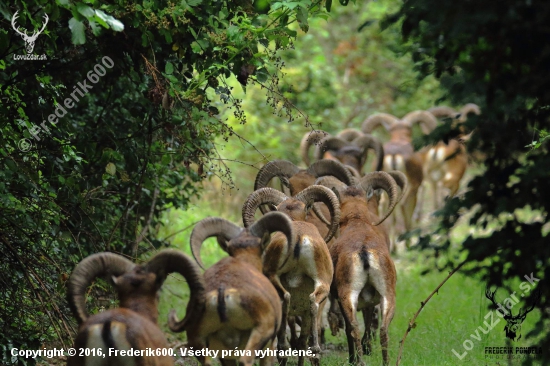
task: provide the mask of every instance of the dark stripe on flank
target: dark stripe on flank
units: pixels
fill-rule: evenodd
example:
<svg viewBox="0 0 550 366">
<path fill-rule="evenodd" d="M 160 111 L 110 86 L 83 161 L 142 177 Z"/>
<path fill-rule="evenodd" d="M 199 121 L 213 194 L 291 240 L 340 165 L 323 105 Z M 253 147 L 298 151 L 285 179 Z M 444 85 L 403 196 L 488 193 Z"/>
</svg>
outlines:
<svg viewBox="0 0 550 366">
<path fill-rule="evenodd" d="M 295 245 L 293 253 L 295 259 L 299 258 L 301 249 L 302 238 L 301 234 L 300 236 L 299 234 L 297 243 Z"/>
<path fill-rule="evenodd" d="M 220 320 L 222 323 L 227 322 L 226 305 L 225 300 L 224 287 L 225 286 L 221 285 L 218 289 L 218 302 L 217 309 Z"/>
<path fill-rule="evenodd" d="M 101 335 L 103 341 L 106 346 L 107 349 L 112 348 L 116 348 L 115 342 L 111 331 L 111 320 L 108 320 L 108 321 L 104 323 Z"/>
<path fill-rule="evenodd" d="M 432 155 L 432 160 L 435 161 L 437 160 L 437 150 L 434 150 L 434 153 Z"/>
<path fill-rule="evenodd" d="M 369 262 L 369 254 L 367 250 L 365 249 L 363 249 L 360 253 L 359 251 L 359 256 L 362 262 L 363 262 L 363 266 L 364 270 L 366 270 L 370 267 Z"/>
<path fill-rule="evenodd" d="M 395 155 L 392 155 L 391 157 L 392 161 L 391 162 L 392 170 L 397 170 L 396 164 L 396 160 Z"/>
</svg>

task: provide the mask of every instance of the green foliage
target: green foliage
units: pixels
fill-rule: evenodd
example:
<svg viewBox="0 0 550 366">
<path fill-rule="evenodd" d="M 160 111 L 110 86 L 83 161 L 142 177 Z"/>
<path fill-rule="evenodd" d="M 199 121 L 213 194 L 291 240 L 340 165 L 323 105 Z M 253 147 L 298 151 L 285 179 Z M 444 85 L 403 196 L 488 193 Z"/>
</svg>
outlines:
<svg viewBox="0 0 550 366">
<path fill-rule="evenodd" d="M 235 77 L 244 90 L 250 80 L 260 80 L 276 91 L 280 73 L 277 52 L 291 46 L 295 23 L 306 30 L 311 17 L 327 14 L 320 2 L 278 1 L 255 5 L 250 1 L 187 0 L 176 2 L 159 0 L 136 3 L 88 1 L 81 2 L 34 0 L 1 4 L 2 26 L 0 33 L 0 141 L 0 249 L 3 254 L 1 287 L 0 308 L 0 343 L 23 349 L 39 349 L 43 343 L 56 339 L 65 345 L 75 328 L 65 304 L 64 285 L 74 265 L 90 253 L 107 250 L 126 254 L 137 260 L 145 252 L 168 245 L 167 241 L 157 239 L 156 232 L 162 224 L 161 215 L 168 208 L 187 208 L 190 198 L 199 194 L 195 183 L 208 176 L 215 175 L 230 181 L 230 172 L 216 159 L 214 140 L 218 137 L 227 140 L 234 132 L 223 119 L 219 109 L 232 108 L 242 124 L 247 120 L 226 79 Z M 11 28 L 11 17 L 19 10 L 18 26 L 30 33 L 41 28 L 44 14 L 49 15 L 49 22 L 36 41 L 34 53 L 46 56 L 41 60 L 25 60 L 24 42 Z M 8 357 L 3 348 L 2 364 L 25 362 Z"/>
<path fill-rule="evenodd" d="M 539 130 L 535 129 L 535 132 L 539 134 L 539 138 L 538 140 L 534 140 L 529 144 L 525 146 L 525 147 L 533 149 L 537 149 L 541 147 L 545 140 L 549 137 L 550 137 L 550 133 L 546 130 Z"/>
<path fill-rule="evenodd" d="M 550 48 L 546 46 L 550 35 L 545 14 L 550 11 L 550 3 L 543 1 L 509 1 L 476 3 L 465 1 L 443 1 L 435 3 L 427 0 L 415 0 L 404 3 L 400 10 L 388 19 L 389 24 L 402 18 L 402 33 L 407 40 L 418 69 L 424 75 L 433 74 L 440 79 L 450 101 L 457 105 L 472 102 L 479 103 L 483 115 L 468 120 L 467 127 L 475 131 L 468 145 L 470 151 L 484 156 L 485 174 L 471 180 L 466 195 L 450 200 L 442 212 L 440 233 L 444 233 L 456 223 L 461 212 L 477 208 L 469 221 L 470 225 L 485 228 L 504 214 L 527 208 L 537 214 L 538 220 L 526 219 L 519 215 L 512 215 L 490 235 L 476 238 L 470 235 L 464 240 L 463 248 L 468 254 L 468 259 L 477 264 L 472 271 L 480 272 L 490 284 L 500 285 L 533 272 L 535 276 L 546 281 L 550 278 L 550 248 L 547 244 L 548 218 L 550 199 L 547 183 L 550 176 L 548 146 L 541 143 L 545 137 L 534 141 L 535 129 L 549 131 L 550 97 L 547 86 L 550 81 L 547 70 L 550 63 Z M 546 350 L 550 344 L 550 336 L 547 331 L 550 316 L 544 311 L 536 329 L 531 335 L 545 335 L 544 341 L 537 345 Z M 541 282 L 542 297 L 540 308 L 547 308 L 550 304 L 550 288 Z M 448 131 L 438 128 L 429 139 L 435 141 Z M 446 241 L 441 247 L 448 248 L 450 242 Z M 550 354 L 544 355 L 547 363 Z M 422 240 L 425 245 L 430 240 Z"/>
<path fill-rule="evenodd" d="M 247 116 L 247 122 L 244 126 L 236 116 L 230 116 L 227 123 L 233 128 L 234 133 L 243 138 L 226 141 L 218 139 L 218 152 L 226 165 L 240 174 L 235 175 L 233 184 L 238 189 L 230 193 L 235 196 L 227 199 L 235 204 L 224 213 L 239 211 L 241 203 L 253 189 L 254 179 L 259 167 L 267 161 L 277 159 L 289 160 L 298 165 L 302 164 L 299 152 L 299 146 L 302 136 L 313 129 L 321 129 L 334 134 L 347 127 L 360 128 L 362 122 L 370 115 L 377 112 L 388 112 L 400 117 L 413 110 L 431 108 L 442 95 L 438 82 L 432 76 L 420 81 L 413 69 L 414 63 L 401 44 L 399 27 L 391 27 L 381 32 L 379 21 L 389 12 L 397 9 L 401 2 L 395 0 L 360 2 L 345 7 L 333 5 L 328 19 L 318 17 L 310 20 L 308 33 L 297 30 L 298 36 L 289 49 L 282 51 L 280 59 L 275 60 L 280 64 L 281 73 L 273 76 L 280 78 L 278 90 L 258 78 L 254 85 L 248 85 L 246 94 L 240 92 L 237 79 L 228 79 L 228 85 L 235 88 L 235 97 L 242 100 L 242 108 Z M 219 199 L 217 187 L 212 195 L 206 192 L 206 199 Z M 294 106 L 301 113 L 287 114 Z M 263 97 L 265 91 L 269 97 L 267 105 Z"/>
<path fill-rule="evenodd" d="M 426 0 L 358 2 L 353 6 L 335 6 L 333 1 L 202 0 L 123 2 L 32 0 L 1 4 L 0 57 L 0 246 L 2 254 L 0 289 L 1 364 L 25 364 L 29 360 L 13 359 L 7 353 L 10 347 L 33 349 L 55 339 L 66 344 L 75 327 L 64 301 L 65 282 L 76 262 L 92 253 L 105 250 L 123 253 L 137 260 L 149 251 L 171 245 L 187 248 L 187 235 L 169 237 L 165 217 L 187 226 L 214 211 L 184 212 L 199 193 L 197 182 L 216 176 L 221 180 L 207 183 L 216 190 L 208 198 L 219 203 L 219 192 L 236 185 L 241 190 L 227 207 L 215 207 L 233 214 L 251 188 L 258 163 L 270 159 L 288 159 L 298 163 L 297 147 L 301 136 L 315 126 L 333 133 L 345 127 L 356 127 L 372 112 L 388 112 L 400 116 L 412 110 L 429 108 L 440 100 L 439 81 L 445 87 L 447 99 L 455 106 L 474 101 L 482 106 L 483 116 L 468 119 L 467 128 L 476 129 L 467 148 L 486 157 L 487 174 L 473 179 L 465 196 L 450 200 L 440 214 L 439 238 L 421 238 L 422 245 L 446 250 L 452 244 L 444 239 L 464 211 L 470 210 L 469 225 L 496 230 L 492 235 L 463 234 L 463 246 L 475 272 L 492 284 L 507 284 L 532 272 L 542 279 L 550 279 L 547 214 L 550 196 L 547 186 L 550 163 L 547 140 L 550 98 L 547 90 L 550 49 L 539 42 L 550 38 L 546 24 L 550 5 L 541 0 L 477 3 L 465 1 L 434 2 Z M 49 14 L 49 23 L 36 42 L 34 53 L 46 55 L 46 60 L 21 60 L 14 55 L 25 55 L 24 41 L 11 29 L 11 17 L 18 9 L 20 26 L 30 31 L 41 28 L 44 14 Z M 428 139 L 433 142 L 457 132 L 441 125 Z M 550 338 L 544 332 L 549 315 L 543 311 L 534 336 Z M 230 160 L 249 165 L 232 180 Z M 207 244 L 205 254 L 212 263 L 221 253 Z M 389 12 L 394 12 L 382 33 L 376 25 Z M 544 286 L 541 307 L 549 307 L 549 286 Z M 99 294 L 107 290 L 102 284 L 91 290 Z M 417 81 L 413 63 L 425 78 Z M 100 305 L 92 300 L 89 307 L 95 311 Z"/>
</svg>

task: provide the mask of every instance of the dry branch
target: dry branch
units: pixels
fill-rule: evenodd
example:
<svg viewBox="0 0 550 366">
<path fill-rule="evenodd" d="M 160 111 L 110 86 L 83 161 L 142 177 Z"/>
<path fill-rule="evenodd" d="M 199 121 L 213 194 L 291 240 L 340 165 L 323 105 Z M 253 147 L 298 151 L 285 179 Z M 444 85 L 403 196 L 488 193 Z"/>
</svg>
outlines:
<svg viewBox="0 0 550 366">
<path fill-rule="evenodd" d="M 396 363 L 396 366 L 399 366 L 401 359 L 402 354 L 405 340 L 408 334 L 412 329 L 416 327 L 415 321 L 426 304 L 432 298 L 435 293 L 438 293 L 439 290 L 453 274 L 457 272 L 466 262 L 467 260 L 462 261 L 457 267 L 450 272 L 447 276 L 432 292 L 425 300 L 421 302 L 421 306 L 420 307 L 413 317 L 409 322 L 407 329 L 401 341 L 400 342 L 400 346 L 398 355 Z"/>
</svg>

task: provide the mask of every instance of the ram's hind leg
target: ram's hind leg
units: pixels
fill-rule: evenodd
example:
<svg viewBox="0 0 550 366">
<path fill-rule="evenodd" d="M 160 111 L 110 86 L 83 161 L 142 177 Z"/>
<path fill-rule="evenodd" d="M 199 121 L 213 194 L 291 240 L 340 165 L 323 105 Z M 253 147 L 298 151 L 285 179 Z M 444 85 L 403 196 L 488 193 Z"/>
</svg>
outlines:
<svg viewBox="0 0 550 366">
<path fill-rule="evenodd" d="M 380 341 L 382 349 L 383 362 L 384 366 L 389 364 L 388 348 L 389 342 L 389 326 L 394 315 L 395 307 L 395 297 L 392 298 L 389 296 L 381 299 L 381 314 Z"/>
<path fill-rule="evenodd" d="M 328 313 L 328 320 L 329 326 L 331 330 L 331 334 L 334 336 L 338 335 L 340 329 L 344 329 L 344 321 L 338 302 L 336 298 L 330 298 L 330 305 Z"/>
<path fill-rule="evenodd" d="M 280 281 L 280 277 L 276 274 L 272 274 L 267 277 L 274 286 L 282 299 L 282 314 L 281 325 L 278 332 L 278 341 L 279 349 L 284 350 L 290 348 L 286 338 L 286 330 L 288 319 L 288 314 L 291 297 L 290 293 L 286 290 Z"/>
<path fill-rule="evenodd" d="M 321 349 L 319 343 L 318 331 L 319 327 L 320 315 L 322 315 L 322 308 L 321 304 L 326 302 L 330 289 L 330 285 L 319 281 L 316 284 L 314 292 L 310 295 L 309 299 L 310 303 L 310 310 L 312 326 L 312 331 L 310 332 L 312 337 L 312 350 L 315 355 L 317 360 L 319 360 Z"/>
<path fill-rule="evenodd" d="M 260 366 L 272 366 L 276 363 L 277 359 L 275 355 L 269 354 L 260 359 Z M 271 352 L 277 352 L 277 337 L 274 337 L 274 338 L 271 344 L 267 349 Z"/>
<path fill-rule="evenodd" d="M 363 366 L 365 365 L 362 359 L 363 354 L 361 344 L 361 340 L 359 326 L 357 320 L 356 302 L 357 294 L 349 293 L 351 294 L 343 294 L 339 295 L 341 308 L 345 323 L 345 329 L 348 343 L 349 355 L 349 363 Z"/>
<path fill-rule="evenodd" d="M 301 330 L 300 335 L 298 341 L 298 345 L 297 350 L 307 350 L 307 346 L 308 340 L 315 332 L 316 334 L 316 328 L 313 328 L 313 322 L 309 314 L 302 316 Z M 316 354 L 317 358 L 312 358 L 311 362 L 313 366 L 319 366 L 319 361 L 318 354 Z M 301 356 L 298 359 L 298 366 L 303 366 L 305 362 L 305 357 Z"/>
<path fill-rule="evenodd" d="M 370 355 L 372 351 L 372 344 L 373 332 L 372 330 L 375 307 L 373 306 L 366 306 L 362 311 L 364 322 L 365 329 L 363 337 L 361 343 L 364 354 Z"/>
<path fill-rule="evenodd" d="M 318 330 L 319 346 L 320 344 L 321 349 L 325 349 L 326 347 L 325 329 L 326 323 L 324 320 L 325 310 L 325 308 L 327 304 L 327 299 L 320 304 L 317 322 Z"/>
<path fill-rule="evenodd" d="M 266 323 L 261 323 L 254 328 L 251 332 L 247 343 L 244 351 L 249 351 L 250 355 L 244 355 L 240 357 L 239 362 L 239 366 L 252 366 L 254 362 L 255 358 L 255 354 L 257 350 L 261 350 L 270 342 L 272 342 L 273 332 L 273 325 Z"/>
<path fill-rule="evenodd" d="M 395 293 L 396 277 L 395 268 L 388 255 L 388 258 L 381 257 L 380 267 L 386 267 L 388 271 L 388 275 L 384 281 L 377 281 L 373 284 L 381 297 L 380 304 L 380 342 L 382 350 L 383 362 L 384 366 L 389 364 L 388 348 L 389 344 L 389 326 L 393 318 L 395 310 Z"/>
<path fill-rule="evenodd" d="M 299 325 L 301 330 L 301 319 L 297 316 L 289 316 L 288 319 L 288 325 L 290 332 L 290 348 L 295 349 L 297 349 L 299 345 L 299 337 L 297 329 Z"/>
</svg>

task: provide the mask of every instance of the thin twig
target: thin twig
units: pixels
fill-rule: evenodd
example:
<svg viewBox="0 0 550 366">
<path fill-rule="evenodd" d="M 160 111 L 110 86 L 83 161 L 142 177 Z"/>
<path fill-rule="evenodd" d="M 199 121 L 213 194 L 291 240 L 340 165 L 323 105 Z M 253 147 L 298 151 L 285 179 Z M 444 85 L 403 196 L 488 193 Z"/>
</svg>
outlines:
<svg viewBox="0 0 550 366">
<path fill-rule="evenodd" d="M 144 159 L 144 163 L 140 173 L 140 177 L 132 198 L 128 202 L 126 206 L 126 210 L 128 208 L 129 202 L 139 202 L 142 192 L 142 188 L 144 177 L 147 171 L 147 165 L 149 162 L 151 155 L 151 147 L 152 143 L 151 138 L 151 134 L 149 134 L 148 139 L 148 147 L 147 152 Z M 123 215 L 122 214 L 115 226 L 112 230 L 110 234 L 109 238 L 107 242 L 106 249 L 107 251 L 111 251 L 111 242 L 115 233 L 115 232 L 119 225 L 122 219 Z M 151 117 L 149 114 L 148 118 L 148 122 L 151 123 Z M 136 216 L 136 221 L 138 220 Z"/>
<path fill-rule="evenodd" d="M 439 290 L 453 274 L 457 272 L 467 261 L 467 260 L 462 261 L 457 267 L 450 272 L 447 276 L 425 300 L 421 302 L 421 306 L 420 307 L 413 317 L 409 322 L 408 327 L 401 341 L 400 342 L 400 346 L 398 355 L 396 363 L 396 366 L 400 364 L 401 359 L 405 340 L 408 334 L 416 325 L 415 321 L 424 307 L 427 303 L 432 297 L 436 292 L 437 294 Z"/>
<path fill-rule="evenodd" d="M 155 207 L 158 196 L 160 192 L 158 185 L 158 177 L 156 177 L 156 182 L 151 205 L 150 210 L 147 221 L 142 229 L 141 233 L 139 235 L 136 239 L 133 246 L 132 251 L 133 256 L 137 258 L 137 249 L 139 244 L 145 237 L 148 231 L 153 217 L 155 212 Z"/>
<path fill-rule="evenodd" d="M 196 225 L 199 221 L 195 221 L 197 222 L 194 222 L 184 228 L 177 231 L 167 236 L 160 241 L 165 241 L 174 236 L 182 232 L 187 230 L 192 227 Z"/>
<path fill-rule="evenodd" d="M 0 238 L 15 258 L 20 264 L 22 270 L 27 281 L 30 286 L 31 291 L 35 294 L 41 304 L 41 310 L 45 312 L 48 317 L 49 317 L 51 326 L 57 334 L 64 348 L 66 348 L 65 343 L 58 327 L 60 328 L 59 324 L 55 322 L 45 302 L 37 288 L 35 288 L 32 277 L 29 273 L 30 268 L 26 264 L 6 238 L 0 235 Z M 42 283 L 43 289 L 46 289 L 44 285 Z M 35 276 L 35 278 L 39 276 Z"/>
</svg>

